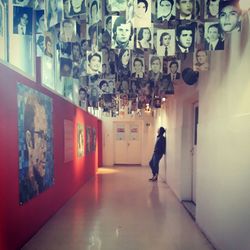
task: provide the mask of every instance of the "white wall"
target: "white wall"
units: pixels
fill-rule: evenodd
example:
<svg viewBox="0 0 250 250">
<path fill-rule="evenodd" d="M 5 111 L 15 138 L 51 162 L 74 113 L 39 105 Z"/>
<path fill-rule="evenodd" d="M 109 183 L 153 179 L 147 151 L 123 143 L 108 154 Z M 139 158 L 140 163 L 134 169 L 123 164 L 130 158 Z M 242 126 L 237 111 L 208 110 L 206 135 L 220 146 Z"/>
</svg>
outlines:
<svg viewBox="0 0 250 250">
<path fill-rule="evenodd" d="M 241 34 L 236 33 L 230 34 L 225 44 L 225 50 L 214 52 L 211 58 L 212 65 L 209 72 L 200 74 L 198 86 L 191 86 L 183 85 L 176 88 L 176 94 L 172 97 L 168 98 L 166 114 L 168 133 L 168 169 L 167 176 L 168 184 L 180 200 L 190 199 L 190 195 L 192 158 L 190 152 L 192 143 L 191 128 L 192 124 L 191 115 L 193 102 L 199 98 L 199 114 L 198 137 L 197 164 L 196 220 L 198 224 L 217 249 L 234 250 L 243 250 L 250 249 L 250 172 L 250 43 L 250 29 L 249 16 L 245 16 L 243 21 Z"/>
</svg>

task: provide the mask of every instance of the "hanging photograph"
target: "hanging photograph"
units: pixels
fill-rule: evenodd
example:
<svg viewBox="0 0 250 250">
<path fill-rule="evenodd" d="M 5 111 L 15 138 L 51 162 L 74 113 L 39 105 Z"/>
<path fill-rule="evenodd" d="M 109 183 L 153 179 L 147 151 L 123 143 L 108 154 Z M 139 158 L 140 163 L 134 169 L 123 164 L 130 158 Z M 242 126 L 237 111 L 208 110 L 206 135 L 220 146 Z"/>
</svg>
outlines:
<svg viewBox="0 0 250 250">
<path fill-rule="evenodd" d="M 59 23 L 63 20 L 63 0 L 45 0 L 45 7 L 46 25 L 47 29 L 48 29 L 54 26 Z"/>
<path fill-rule="evenodd" d="M 157 32 L 157 55 L 162 56 L 171 56 L 175 55 L 175 29 L 158 29 Z"/>
<path fill-rule="evenodd" d="M 73 43 L 72 44 L 72 60 L 74 63 L 78 63 L 79 65 L 81 58 L 81 47 L 79 42 L 75 42 Z"/>
<path fill-rule="evenodd" d="M 138 28 L 137 31 L 137 40 L 136 47 L 140 49 L 152 49 L 153 47 L 153 29 L 150 25 L 150 27 L 142 28 Z"/>
<path fill-rule="evenodd" d="M 218 22 L 205 22 L 205 50 L 213 51 L 216 50 L 224 50 L 224 37 L 219 24 Z"/>
<path fill-rule="evenodd" d="M 92 86 L 91 88 L 90 86 L 89 97 L 89 106 L 94 108 L 98 108 L 99 96 L 99 92 L 97 87 L 96 86 Z"/>
<path fill-rule="evenodd" d="M 2 37 L 4 33 L 4 6 L 0 0 L 0 37 Z"/>
<path fill-rule="evenodd" d="M 36 12 L 35 10 L 36 21 L 36 25 L 35 30 L 37 34 L 40 33 L 46 32 L 45 31 L 45 21 L 44 10 L 37 10 Z"/>
<path fill-rule="evenodd" d="M 140 86 L 138 81 L 136 80 L 130 80 L 129 89 L 129 99 L 131 99 L 138 95 L 140 90 Z"/>
<path fill-rule="evenodd" d="M 134 0 L 134 14 L 133 23 L 135 28 L 146 27 L 151 27 L 151 0 Z"/>
<path fill-rule="evenodd" d="M 205 19 L 218 19 L 219 10 L 219 6 L 220 0 L 206 0 L 205 3 L 204 9 L 205 11 Z"/>
<path fill-rule="evenodd" d="M 84 154 L 84 128 L 83 124 L 79 123 L 77 123 L 77 154 L 78 158 L 82 157 Z"/>
<path fill-rule="evenodd" d="M 127 1 L 129 0 L 108 0 L 106 4 L 107 7 L 110 7 L 112 12 L 116 12 L 125 11 L 127 7 Z"/>
<path fill-rule="evenodd" d="M 89 0 L 89 12 L 88 19 L 89 17 L 89 22 L 88 22 L 90 25 L 98 23 L 101 20 L 100 15 L 100 8 L 99 1 L 95 0 Z"/>
<path fill-rule="evenodd" d="M 144 78 L 145 74 L 144 75 L 145 70 L 144 57 L 139 57 L 135 55 L 133 55 L 132 60 L 132 78 Z"/>
<path fill-rule="evenodd" d="M 176 0 L 176 18 L 180 20 L 191 20 L 195 18 L 195 0 Z"/>
<path fill-rule="evenodd" d="M 69 162 L 73 160 L 73 154 L 74 150 L 73 143 L 73 130 L 74 132 L 73 125 L 73 121 L 69 120 L 64 120 L 64 163 L 65 163 Z"/>
<path fill-rule="evenodd" d="M 60 34 L 60 41 L 65 42 L 74 42 L 78 41 L 78 39 L 76 33 L 76 21 L 72 19 L 67 19 L 62 22 L 61 21 Z"/>
<path fill-rule="evenodd" d="M 46 57 L 53 58 L 54 54 L 53 56 L 54 51 L 54 47 L 53 34 L 50 32 L 45 32 L 44 35 L 45 39 L 44 37 L 45 41 L 44 42 L 45 46 L 44 50 L 44 54 Z"/>
<path fill-rule="evenodd" d="M 239 4 L 239 2 L 234 0 L 230 0 L 226 1 L 221 1 L 219 7 L 219 21 L 221 29 L 225 32 L 240 31 L 241 29 L 241 10 Z"/>
<path fill-rule="evenodd" d="M 53 140 L 53 124 L 52 117 L 53 107 L 51 98 L 41 93 L 22 84 L 18 83 L 17 86 L 18 120 L 19 160 L 19 200 L 21 205 L 41 193 L 53 185 L 54 179 Z"/>
<path fill-rule="evenodd" d="M 69 16 L 74 16 L 81 15 L 86 13 L 86 9 L 85 0 L 73 0 L 69 1 L 70 3 L 70 5 Z"/>
<path fill-rule="evenodd" d="M 108 94 L 112 94 L 113 92 L 113 86 L 110 85 L 114 85 L 113 84 L 112 80 L 110 84 L 110 80 L 106 79 L 100 79 L 99 82 L 99 91 L 100 95 Z"/>
<path fill-rule="evenodd" d="M 96 24 L 92 25 L 87 25 L 89 45 L 90 49 L 94 52 L 94 51 L 98 51 L 98 25 Z"/>
<path fill-rule="evenodd" d="M 160 80 L 162 77 L 162 65 L 163 65 L 162 61 L 162 57 L 154 55 L 149 55 L 149 69 L 148 76 L 149 80 L 156 81 Z"/>
<path fill-rule="evenodd" d="M 169 82 L 173 82 L 180 79 L 181 77 L 181 72 L 180 74 L 181 68 L 181 60 L 171 60 L 173 61 L 169 61 L 168 66 L 168 74 L 166 76 L 166 80 L 167 78 Z"/>
<path fill-rule="evenodd" d="M 60 76 L 63 77 L 68 77 L 72 76 L 72 69 L 73 65 L 72 64 L 72 59 L 68 58 L 61 57 L 60 60 Z"/>
<path fill-rule="evenodd" d="M 94 128 L 92 128 L 92 138 L 91 147 L 91 151 L 94 152 L 96 151 L 96 129 Z"/>
<path fill-rule="evenodd" d="M 209 58 L 208 51 L 199 49 L 197 50 L 195 50 L 195 51 L 193 59 L 193 69 L 196 71 L 208 71 L 209 69 Z"/>
<path fill-rule="evenodd" d="M 197 27 L 195 37 L 195 47 L 198 49 L 204 49 L 205 45 L 205 27 L 203 22 L 197 22 Z"/>
<path fill-rule="evenodd" d="M 22 7 L 14 6 L 13 9 L 14 16 L 13 19 L 13 32 L 14 34 L 25 35 L 32 35 L 32 27 L 33 13 L 33 9 L 28 7 Z"/>
<path fill-rule="evenodd" d="M 62 42 L 59 44 L 60 52 L 60 56 L 62 57 L 71 59 L 72 57 L 71 58 L 72 52 L 72 43 L 70 42 Z"/>
<path fill-rule="evenodd" d="M 90 75 L 94 75 L 101 74 L 102 68 L 102 56 L 101 52 L 97 52 L 87 51 L 87 74 Z"/>
<path fill-rule="evenodd" d="M 86 127 L 86 152 L 87 154 L 91 152 L 91 128 L 90 127 Z"/>
<path fill-rule="evenodd" d="M 112 46 L 110 46 L 114 49 L 118 48 L 123 49 L 133 49 L 134 43 L 133 44 L 134 38 L 134 33 L 133 26 L 130 20 L 128 22 L 124 16 L 112 16 Z"/>
<path fill-rule="evenodd" d="M 103 46 L 101 47 L 105 48 L 103 47 L 110 48 L 111 46 L 111 40 L 112 24 L 112 16 L 108 16 L 106 17 L 105 18 L 105 25 L 104 30 L 102 34 L 102 40 Z"/>
<path fill-rule="evenodd" d="M 36 55 L 37 57 L 41 57 L 44 53 L 44 48 L 45 50 L 44 46 L 45 46 L 44 38 L 43 34 L 37 34 L 36 37 Z"/>
<path fill-rule="evenodd" d="M 80 87 L 78 92 L 79 96 L 79 106 L 85 109 L 86 110 L 87 110 L 88 104 L 88 96 L 87 89 L 83 87 Z"/>
<path fill-rule="evenodd" d="M 118 87 L 116 91 L 117 93 L 124 94 L 129 94 L 129 80 L 127 79 L 121 79 L 118 83 Z"/>
<path fill-rule="evenodd" d="M 167 22 L 175 20 L 175 0 L 157 0 L 157 21 L 160 22 Z"/>
<path fill-rule="evenodd" d="M 179 53 L 191 53 L 194 51 L 195 37 L 195 33 L 196 23 L 194 22 L 190 23 L 183 23 L 179 24 L 176 28 L 176 52 Z"/>
<path fill-rule="evenodd" d="M 118 49 L 118 54 L 116 60 L 116 68 L 119 79 L 126 78 L 130 77 L 131 73 L 130 66 L 130 57 L 131 59 L 130 50 L 128 49 L 120 49 L 119 51 Z"/>
</svg>

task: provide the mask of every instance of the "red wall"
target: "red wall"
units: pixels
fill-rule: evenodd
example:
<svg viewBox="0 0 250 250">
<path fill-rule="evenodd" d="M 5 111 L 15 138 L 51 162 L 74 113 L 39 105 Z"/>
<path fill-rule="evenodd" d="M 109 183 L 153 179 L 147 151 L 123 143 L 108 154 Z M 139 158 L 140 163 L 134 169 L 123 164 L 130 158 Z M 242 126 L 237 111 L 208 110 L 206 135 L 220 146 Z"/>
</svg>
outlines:
<svg viewBox="0 0 250 250">
<path fill-rule="evenodd" d="M 5 66 L 0 63 L 0 195 L 1 199 L 0 204 L 0 250 L 18 249 L 31 238 L 52 215 L 89 179 L 94 176 L 97 168 L 102 163 L 101 146 L 101 121 L 79 108 L 75 106 L 44 88 L 40 85 L 28 79 Z M 18 149 L 17 90 L 16 86 L 17 82 L 22 83 L 39 91 L 47 95 L 53 99 L 53 122 L 54 144 L 54 170 L 55 184 L 44 192 L 26 203 L 22 206 L 19 205 L 18 168 Z M 96 128 L 97 134 L 97 150 L 87 155 L 85 150 L 85 156 L 81 158 L 77 158 L 76 145 L 74 149 L 74 160 L 68 163 L 64 163 L 64 119 L 72 120 L 74 123 L 74 139 L 76 143 L 76 135 L 77 122 L 83 123 L 85 128 L 88 126 Z"/>
</svg>

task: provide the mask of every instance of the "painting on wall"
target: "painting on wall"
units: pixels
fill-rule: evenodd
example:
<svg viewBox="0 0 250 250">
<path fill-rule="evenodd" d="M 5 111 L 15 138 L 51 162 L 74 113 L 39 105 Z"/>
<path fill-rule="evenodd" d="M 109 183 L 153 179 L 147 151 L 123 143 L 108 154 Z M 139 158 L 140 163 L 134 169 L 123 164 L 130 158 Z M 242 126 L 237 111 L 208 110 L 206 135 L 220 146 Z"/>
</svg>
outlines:
<svg viewBox="0 0 250 250">
<path fill-rule="evenodd" d="M 73 160 L 73 126 L 73 121 L 68 120 L 64 120 L 64 163 L 69 162 Z"/>
<path fill-rule="evenodd" d="M 92 128 L 92 132 L 91 143 L 91 151 L 94 151 L 92 152 L 96 151 L 96 129 L 94 128 Z"/>
<path fill-rule="evenodd" d="M 90 153 L 91 151 L 91 128 L 90 127 L 86 127 L 86 153 Z"/>
<path fill-rule="evenodd" d="M 18 83 L 17 88 L 18 116 L 19 162 L 19 198 L 20 204 L 23 204 L 52 186 L 54 182 L 54 170 L 53 147 L 53 123 L 52 121 L 53 107 L 51 98 L 37 91 L 22 84 Z"/>
<path fill-rule="evenodd" d="M 84 128 L 83 124 L 79 123 L 77 125 L 77 153 L 78 157 L 82 157 L 84 154 Z"/>
</svg>

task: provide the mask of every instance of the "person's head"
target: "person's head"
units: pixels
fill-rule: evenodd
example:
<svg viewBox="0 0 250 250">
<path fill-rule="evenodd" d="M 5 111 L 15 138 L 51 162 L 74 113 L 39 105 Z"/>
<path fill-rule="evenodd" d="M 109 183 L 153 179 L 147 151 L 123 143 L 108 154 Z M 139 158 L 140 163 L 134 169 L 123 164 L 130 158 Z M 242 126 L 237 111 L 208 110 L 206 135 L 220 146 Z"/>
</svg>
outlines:
<svg viewBox="0 0 250 250">
<path fill-rule="evenodd" d="M 128 66 L 130 57 L 130 53 L 128 49 L 121 49 L 118 56 L 118 63 L 123 65 L 124 66 Z"/>
<path fill-rule="evenodd" d="M 39 36 L 37 40 L 37 44 L 43 52 L 44 50 L 44 36 L 40 35 Z"/>
<path fill-rule="evenodd" d="M 28 19 L 28 14 L 27 13 L 23 13 L 20 18 L 20 23 L 22 26 L 26 26 L 27 25 L 29 20 Z"/>
<path fill-rule="evenodd" d="M 160 37 L 160 46 L 163 46 L 168 47 L 170 44 L 171 39 L 171 35 L 167 32 L 163 32 Z"/>
<path fill-rule="evenodd" d="M 190 25 L 178 25 L 176 31 L 176 40 L 179 45 L 184 48 L 188 48 L 192 46 L 193 42 L 193 27 Z"/>
<path fill-rule="evenodd" d="M 124 16 L 118 16 L 115 21 L 113 27 L 113 39 L 118 43 L 126 44 L 126 43 L 130 41 L 133 35 L 133 28 L 131 22 L 127 22 Z"/>
<path fill-rule="evenodd" d="M 128 80 L 124 79 L 121 81 L 121 89 L 124 90 L 128 90 L 129 87 Z"/>
<path fill-rule="evenodd" d="M 207 12 L 208 16 L 215 17 L 219 16 L 218 15 L 219 9 L 219 4 L 220 0 L 207 0 Z"/>
<path fill-rule="evenodd" d="M 80 13 L 82 9 L 82 5 L 84 4 L 84 0 L 71 0 L 71 5 L 74 12 L 75 13 Z"/>
<path fill-rule="evenodd" d="M 173 8 L 174 2 L 174 0 L 160 0 L 159 4 L 161 9 L 161 11 L 163 14 L 163 16 L 167 16 L 171 14 Z"/>
<path fill-rule="evenodd" d="M 146 0 L 137 0 L 137 4 L 136 2 L 135 7 L 134 13 L 135 11 L 135 16 L 137 16 L 139 18 L 143 18 L 148 9 L 148 1 Z"/>
<path fill-rule="evenodd" d="M 220 38 L 220 31 L 219 24 L 215 23 L 217 24 L 213 24 L 208 27 L 208 31 L 207 35 L 209 42 L 214 42 Z"/>
<path fill-rule="evenodd" d="M 106 80 L 102 80 L 101 82 L 100 80 L 99 87 L 103 92 L 108 92 L 108 82 Z"/>
<path fill-rule="evenodd" d="M 97 72 L 98 71 L 99 71 L 101 63 L 101 55 L 97 53 L 92 53 L 94 54 L 90 54 L 88 57 L 88 60 L 90 69 Z"/>
<path fill-rule="evenodd" d="M 136 72 L 142 72 L 143 68 L 143 63 L 142 59 L 136 58 L 135 57 L 133 64 L 135 71 Z"/>
<path fill-rule="evenodd" d="M 177 61 L 172 61 L 169 66 L 170 71 L 173 75 L 174 74 L 177 72 L 179 65 Z"/>
<path fill-rule="evenodd" d="M 200 49 L 196 51 L 196 59 L 198 63 L 203 64 L 207 62 L 207 51 L 201 50 Z"/>
<path fill-rule="evenodd" d="M 240 28 L 240 18 L 241 12 L 239 6 L 239 1 L 237 0 L 233 0 L 229 1 L 221 2 L 220 5 L 219 17 L 221 29 L 225 32 L 230 32 L 238 28 Z"/>
<path fill-rule="evenodd" d="M 72 43 L 72 52 L 73 60 L 80 60 L 80 54 L 81 56 L 80 48 L 80 44 L 76 42 L 74 43 Z"/>
<path fill-rule="evenodd" d="M 51 57 L 53 53 L 52 42 L 52 38 L 51 40 L 50 36 L 46 36 L 45 39 L 45 49 L 47 53 L 47 54 L 51 54 Z"/>
<path fill-rule="evenodd" d="M 193 0 L 177 0 L 176 2 L 176 6 L 180 13 L 180 15 L 185 17 L 186 16 L 192 15 L 193 9 Z"/>
<path fill-rule="evenodd" d="M 112 26 L 112 16 L 108 16 L 106 20 L 106 29 L 110 32 L 111 32 Z"/>
<path fill-rule="evenodd" d="M 82 101 L 86 100 L 87 96 L 87 92 L 85 88 L 81 87 L 79 90 L 79 100 Z"/>
<path fill-rule="evenodd" d="M 155 73 L 159 73 L 161 68 L 161 61 L 159 57 L 157 56 L 152 56 L 150 61 L 151 67 L 152 72 Z"/>
<path fill-rule="evenodd" d="M 64 20 L 62 25 L 63 29 L 63 33 L 68 37 L 72 37 L 72 36 L 74 32 L 74 26 L 73 22 L 69 19 L 65 19 L 67 20 Z"/>
<path fill-rule="evenodd" d="M 25 104 L 24 113 L 24 135 L 26 147 L 26 151 L 25 156 L 28 162 L 29 173 L 29 177 L 42 178 L 45 176 L 47 160 L 47 155 L 46 157 L 48 142 L 48 122 L 46 113 L 45 104 L 42 100 L 38 95 L 29 95 Z"/>
<path fill-rule="evenodd" d="M 145 41 L 150 42 L 152 38 L 151 32 L 149 28 L 140 28 L 139 32 L 138 33 L 138 39 L 139 41 L 143 40 L 147 40 Z"/>
<path fill-rule="evenodd" d="M 97 17 L 98 9 L 98 5 L 97 1 L 93 1 L 91 4 L 90 9 L 90 15 L 92 19 Z"/>
<path fill-rule="evenodd" d="M 162 127 L 161 126 L 158 130 L 158 135 L 161 136 L 167 131 Z"/>
</svg>

